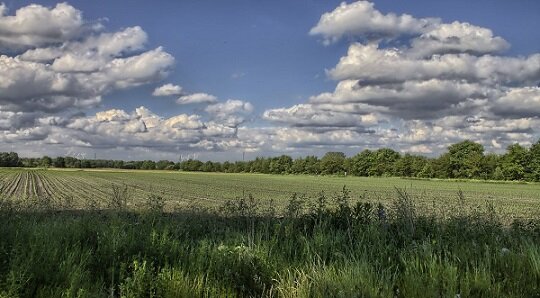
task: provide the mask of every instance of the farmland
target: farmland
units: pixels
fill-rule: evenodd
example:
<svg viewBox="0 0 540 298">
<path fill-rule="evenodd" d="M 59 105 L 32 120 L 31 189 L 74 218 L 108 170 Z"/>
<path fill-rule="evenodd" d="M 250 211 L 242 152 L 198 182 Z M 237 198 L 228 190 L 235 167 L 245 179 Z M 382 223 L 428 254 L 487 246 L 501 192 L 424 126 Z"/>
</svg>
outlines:
<svg viewBox="0 0 540 298">
<path fill-rule="evenodd" d="M 0 297 L 423 297 L 536 297 L 540 295 L 540 257 L 539 184 L 385 178 L 205 173 L 160 171 L 22 169 L 0 169 Z"/>
<path fill-rule="evenodd" d="M 524 183 L 409 179 L 393 178 L 288 175 L 204 173 L 169 171 L 90 170 L 65 170 L 47 169 L 37 170 L 0 168 L 0 193 L 5 197 L 21 200 L 31 197 L 46 197 L 57 202 L 69 201 L 73 208 L 84 209 L 88 201 L 104 206 L 110 196 L 112 185 L 126 185 L 130 193 L 130 204 L 136 205 L 151 194 L 158 194 L 163 197 L 169 210 L 193 206 L 212 207 L 220 206 L 226 200 L 244 197 L 251 195 L 263 205 L 271 201 L 279 207 L 283 207 L 293 193 L 313 197 L 322 192 L 331 197 L 345 186 L 349 189 L 353 200 L 389 203 L 395 198 L 396 188 L 403 189 L 413 197 L 416 204 L 421 209 L 441 213 L 449 210 L 458 203 L 464 203 L 470 207 L 485 206 L 487 202 L 491 203 L 502 216 L 512 218 L 529 218 L 538 216 L 540 208 L 540 183 Z M 458 191 L 463 191 L 465 202 L 458 202 Z"/>
</svg>

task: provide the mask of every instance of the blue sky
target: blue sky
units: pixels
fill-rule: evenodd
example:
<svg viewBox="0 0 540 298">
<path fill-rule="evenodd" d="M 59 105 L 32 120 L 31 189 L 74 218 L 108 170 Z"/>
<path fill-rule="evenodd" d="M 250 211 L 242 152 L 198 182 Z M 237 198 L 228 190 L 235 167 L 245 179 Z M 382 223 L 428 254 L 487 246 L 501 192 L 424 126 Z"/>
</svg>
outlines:
<svg viewBox="0 0 540 298">
<path fill-rule="evenodd" d="M 482 111 L 468 115 L 440 110 L 442 114 L 410 117 L 374 108 L 354 115 L 374 114 L 380 120 L 373 126 L 347 124 L 348 133 L 340 123 L 334 127 L 292 120 L 276 119 L 265 114 L 268 110 L 292 108 L 296 105 L 310 104 L 310 97 L 334 91 L 338 83 L 352 77 L 333 77 L 325 71 L 336 67 L 353 43 L 373 44 L 373 40 L 366 41 L 367 28 L 361 28 L 361 33 L 351 31 L 330 44 L 323 44 L 324 34 L 308 34 L 316 26 L 324 13 L 330 13 L 340 5 L 341 1 L 299 1 L 68 1 L 68 5 L 81 12 L 85 22 L 99 22 L 104 27 L 94 34 L 111 33 L 139 25 L 147 35 L 145 46 L 129 55 L 135 55 L 160 47 L 175 59 L 167 74 L 158 80 L 153 78 L 126 88 L 107 88 L 98 103 L 52 111 L 44 111 L 40 118 L 78 113 L 89 117 L 97 113 L 111 109 L 122 110 L 129 114 L 142 105 L 164 119 L 181 114 L 201 116 L 202 121 L 213 121 L 213 115 L 204 115 L 207 105 L 178 105 L 173 97 L 155 97 L 151 95 L 155 88 L 167 83 L 181 86 L 185 94 L 206 93 L 216 96 L 220 102 L 235 99 L 250 103 L 254 109 L 233 129 L 306 129 L 314 138 L 299 145 L 287 140 L 276 149 L 272 144 L 278 140 L 266 140 L 264 144 L 238 145 L 191 150 L 189 141 L 181 140 L 181 150 L 197 152 L 204 157 L 222 159 L 246 149 L 254 154 L 267 155 L 291 152 L 301 154 L 316 153 L 337 149 L 351 154 L 364 148 L 391 145 L 397 150 L 414 152 L 414 146 L 421 154 L 437 154 L 450 142 L 459 139 L 449 137 L 446 141 L 424 140 L 419 143 L 403 143 L 387 140 L 391 133 L 378 136 L 375 141 L 352 141 L 334 144 L 316 137 L 336 130 L 348 136 L 361 130 L 369 131 L 386 130 L 391 131 L 404 130 L 399 139 L 406 139 L 405 133 L 415 130 L 407 126 L 417 126 L 419 120 L 429 127 L 446 116 L 480 117 L 489 121 L 529 119 L 531 127 L 508 132 L 509 136 L 494 132 L 490 139 L 477 139 L 495 151 L 514 141 L 527 143 L 526 139 L 539 135 L 534 129 L 537 118 L 533 115 L 512 116 Z M 446 24 L 456 21 L 491 30 L 494 36 L 504 39 L 510 47 L 503 50 L 474 53 L 478 58 L 484 55 L 526 58 L 540 51 L 540 2 L 491 0 L 471 1 L 400 1 L 383 0 L 374 2 L 373 9 L 385 16 L 407 14 L 419 20 L 426 18 L 440 18 L 436 23 Z M 88 135 L 80 146 L 62 141 L 30 140 L 45 141 L 43 150 L 26 150 L 27 155 L 38 155 L 42 153 L 61 155 L 69 151 L 105 150 L 113 157 L 118 157 L 127 148 L 134 151 L 133 157 L 174 156 L 180 149 L 168 148 L 156 153 L 137 142 L 114 145 L 112 141 L 98 144 Z M 8 16 L 33 3 L 52 10 L 58 3 L 53 1 L 4 1 Z M 381 49 L 395 47 L 404 48 L 411 39 L 410 32 L 406 34 L 376 41 Z M 26 50 L 49 46 L 44 43 L 2 49 L 11 56 L 22 55 Z M 507 87 L 531 87 L 536 77 L 528 77 Z M 337 107 L 330 116 L 318 110 L 316 117 L 336 118 Z M 27 144 L 29 140 L 12 140 L 11 148 Z M 25 128 L 12 126 L 4 129 L 12 134 Z M 250 131 L 249 138 L 269 132 Z M 202 137 L 193 142 L 209 141 Z M 353 2 L 349 1 L 346 9 L 351 9 Z M 31 127 L 37 129 L 39 125 L 34 121 Z M 51 132 L 41 137 L 53 138 Z M 359 23 L 366 15 L 358 15 Z M 347 24 L 356 28 L 363 24 Z M 83 39 L 89 35 L 82 35 L 76 38 Z M 357 79 L 363 75 L 357 74 L 352 79 Z M 516 133 L 527 134 L 517 138 Z M 326 102 L 336 107 L 338 103 Z M 66 39 L 60 42 L 74 42 Z M 462 133 L 455 128 L 455 134 Z"/>
</svg>

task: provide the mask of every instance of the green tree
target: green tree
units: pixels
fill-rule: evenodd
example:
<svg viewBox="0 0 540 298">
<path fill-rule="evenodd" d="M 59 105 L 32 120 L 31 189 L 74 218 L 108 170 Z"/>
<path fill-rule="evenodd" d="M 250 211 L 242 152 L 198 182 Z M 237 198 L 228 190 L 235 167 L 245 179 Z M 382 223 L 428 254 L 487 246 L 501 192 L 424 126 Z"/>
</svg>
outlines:
<svg viewBox="0 0 540 298">
<path fill-rule="evenodd" d="M 321 160 L 321 168 L 323 174 L 340 174 L 344 173 L 345 169 L 345 161 L 346 157 L 343 152 L 327 152 Z"/>
<path fill-rule="evenodd" d="M 394 165 L 394 174 L 398 176 L 405 177 L 416 177 L 422 171 L 424 167 L 427 162 L 427 158 L 420 156 L 415 156 L 407 153 L 402 157 L 397 160 Z"/>
<path fill-rule="evenodd" d="M 433 162 L 429 161 L 427 162 L 426 162 L 422 169 L 418 174 L 418 177 L 425 178 L 434 178 L 435 176 L 435 171 L 433 166 Z"/>
<path fill-rule="evenodd" d="M 64 168 L 65 166 L 65 159 L 62 157 L 57 157 L 55 158 L 53 163 L 54 167 L 59 168 Z"/>
<path fill-rule="evenodd" d="M 394 175 L 394 163 L 400 159 L 400 154 L 392 149 L 387 148 L 383 148 L 375 151 L 375 162 L 372 166 L 372 168 L 370 172 L 377 176 L 390 176 Z"/>
<path fill-rule="evenodd" d="M 276 174 L 280 174 L 289 173 L 290 170 L 292 166 L 293 161 L 291 157 L 286 155 L 282 155 L 278 157 L 276 157 L 271 159 L 269 169 L 270 172 Z"/>
<path fill-rule="evenodd" d="M 320 161 L 317 156 L 307 156 L 305 159 L 305 173 L 307 174 L 311 174 L 315 175 L 320 174 L 321 171 L 320 166 Z"/>
<path fill-rule="evenodd" d="M 529 168 L 528 179 L 534 181 L 540 181 L 540 138 L 536 143 L 531 146 L 529 150 L 529 159 L 530 157 Z"/>
<path fill-rule="evenodd" d="M 46 167 L 46 168 L 51 166 L 52 164 L 52 159 L 50 157 L 46 156 L 45 156 L 41 158 L 40 166 L 45 167 Z"/>
<path fill-rule="evenodd" d="M 376 154 L 370 150 L 366 149 L 351 158 L 350 165 L 350 170 L 352 175 L 359 176 L 370 176 L 370 171 L 375 163 Z"/>
<path fill-rule="evenodd" d="M 3 152 L 1 153 L 0 154 L 0 166 L 5 167 L 16 167 L 20 165 L 21 163 L 17 153 L 13 152 Z"/>
<path fill-rule="evenodd" d="M 505 179 L 504 174 L 501 167 L 499 166 L 497 166 L 494 171 L 492 177 L 493 180 L 503 180 Z"/>
<path fill-rule="evenodd" d="M 448 149 L 449 159 L 449 168 L 450 178 L 479 178 L 482 171 L 484 155 L 484 149 L 482 145 L 468 140 L 451 145 Z"/>
<path fill-rule="evenodd" d="M 174 166 L 174 163 L 170 161 L 166 160 L 160 160 L 155 164 L 155 168 L 159 170 L 163 170 L 167 169 L 170 165 Z"/>
<path fill-rule="evenodd" d="M 498 155 L 494 153 L 490 153 L 486 155 L 485 156 L 482 165 L 481 179 L 488 179 L 501 180 L 495 178 L 495 172 L 500 162 L 500 160 L 499 155 Z M 499 170 L 501 170 L 500 167 Z"/>
<path fill-rule="evenodd" d="M 507 152 L 502 158 L 502 169 L 505 179 L 510 180 L 523 180 L 525 177 L 527 165 L 529 162 L 529 154 L 528 150 L 524 147 L 516 143 L 507 147 Z"/>
<path fill-rule="evenodd" d="M 141 169 L 148 170 L 154 170 L 156 167 L 156 163 L 153 161 L 149 160 L 145 160 L 142 164 Z"/>
</svg>

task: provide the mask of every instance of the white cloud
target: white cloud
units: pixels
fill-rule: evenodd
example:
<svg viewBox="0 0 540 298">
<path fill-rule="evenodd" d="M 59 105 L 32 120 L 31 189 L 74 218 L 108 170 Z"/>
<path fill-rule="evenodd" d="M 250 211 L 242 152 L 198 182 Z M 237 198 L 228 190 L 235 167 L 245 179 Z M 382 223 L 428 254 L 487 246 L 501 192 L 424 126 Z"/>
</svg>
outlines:
<svg viewBox="0 0 540 298">
<path fill-rule="evenodd" d="M 190 104 L 209 103 L 214 103 L 217 101 L 217 97 L 206 93 L 195 93 L 193 94 L 185 95 L 178 98 L 176 102 L 179 104 Z"/>
<path fill-rule="evenodd" d="M 240 100 L 229 99 L 225 102 L 213 104 L 206 107 L 204 111 L 209 114 L 215 119 L 221 122 L 225 125 L 231 127 L 237 127 L 246 121 L 246 116 L 252 113 L 254 109 L 253 105 L 251 103 Z"/>
<path fill-rule="evenodd" d="M 390 38 L 405 34 L 418 34 L 426 31 L 428 27 L 438 23 L 439 19 L 418 19 L 406 14 L 398 15 L 391 13 L 387 14 L 383 14 L 374 8 L 374 4 L 367 1 L 359 1 L 349 4 L 342 2 L 333 12 L 324 13 L 321 17 L 317 25 L 310 30 L 310 35 L 322 35 L 326 43 L 332 43 L 346 36 L 360 37 L 366 39 Z"/>
<path fill-rule="evenodd" d="M 333 11 L 323 14 L 318 24 L 309 33 L 313 35 L 321 35 L 327 44 L 345 37 L 352 41 L 347 54 L 341 58 L 335 67 L 326 71 L 329 77 L 337 81 L 336 90 L 311 96 L 307 102 L 285 107 L 268 109 L 263 114 L 264 119 L 286 126 L 273 130 L 278 139 L 272 134 L 271 141 L 281 143 L 280 148 L 311 146 L 315 148 L 327 146 L 339 146 L 350 139 L 349 148 L 356 147 L 373 148 L 388 146 L 402 151 L 428 154 L 441 152 L 450 144 L 466 139 L 472 139 L 496 150 L 512 142 L 526 144 L 528 139 L 540 136 L 540 97 L 537 85 L 540 80 L 540 52 L 526 57 L 496 56 L 510 46 L 503 38 L 495 35 L 490 29 L 463 22 L 443 23 L 439 18 L 419 19 L 408 15 L 384 14 L 376 10 L 371 2 L 360 1 L 349 4 L 343 3 Z M 343 137 L 342 143 L 329 138 L 334 133 Z"/>
<path fill-rule="evenodd" d="M 327 44 L 346 38 L 351 41 L 348 52 L 327 74 L 336 81 L 335 90 L 314 95 L 303 102 L 295 102 L 289 106 L 268 108 L 257 120 L 252 103 L 240 100 L 218 101 L 216 96 L 204 93 L 186 94 L 179 85 L 164 84 L 154 90 L 153 96 L 176 96 L 178 104 L 206 104 L 180 109 L 197 111 L 163 116 L 142 106 L 132 111 L 116 108 L 85 116 L 86 109 L 99 107 L 104 97 L 113 91 L 161 81 L 175 64 L 174 58 L 160 47 L 146 50 L 147 34 L 138 25 L 108 33 L 101 24 L 84 20 L 81 12 L 67 4 L 59 4 L 52 8 L 35 5 L 23 7 L 10 16 L 5 5 L 0 5 L 0 48 L 4 54 L 0 56 L 0 149 L 15 146 L 24 154 L 35 148 L 52 155 L 74 151 L 94 152 L 101 150 L 105 155 L 114 154 L 119 158 L 176 158 L 179 152 L 246 152 L 310 154 L 336 150 L 354 153 L 366 148 L 390 147 L 405 152 L 437 154 L 453 143 L 466 139 L 478 140 L 489 149 L 502 150 L 510 143 L 530 144 L 540 133 L 540 83 L 540 53 L 519 57 L 498 54 L 510 47 L 508 43 L 489 29 L 464 22 L 444 23 L 438 18 L 416 18 L 407 14 L 380 13 L 371 2 L 361 1 L 349 4 L 343 3 L 334 10 L 323 15 L 310 34 L 322 37 Z"/>
<path fill-rule="evenodd" d="M 300 104 L 287 108 L 272 109 L 264 112 L 263 117 L 268 120 L 279 123 L 284 123 L 292 126 L 301 127 L 312 127 L 327 128 L 332 127 L 343 128 L 348 127 L 358 130 L 362 130 L 365 126 L 377 124 L 377 116 L 371 113 L 367 115 L 365 111 L 359 111 L 359 113 L 355 113 L 349 110 L 349 111 L 330 110 L 323 105 L 304 104 Z"/>
<path fill-rule="evenodd" d="M 476 81 L 482 81 L 490 83 L 526 83 L 535 82 L 540 79 L 540 54 L 533 54 L 526 58 L 507 57 L 484 55 L 479 57 L 463 53 L 436 55 L 427 59 L 423 59 L 410 56 L 407 51 L 393 48 L 386 48 L 380 49 L 377 44 L 364 45 L 359 43 L 353 43 L 349 48 L 347 55 L 341 58 L 337 66 L 327 72 L 332 79 L 340 80 L 351 79 L 359 80 L 364 84 L 377 84 L 399 82 L 410 80 L 446 79 Z"/>
<path fill-rule="evenodd" d="M 102 148 L 115 148 L 119 146 L 125 146 L 141 148 L 156 147 L 166 151 L 174 151 L 180 148 L 188 149 L 198 147 L 211 148 L 207 150 L 222 150 L 233 143 L 241 147 L 241 141 L 237 139 L 236 129 L 231 129 L 226 122 L 215 120 L 205 122 L 200 115 L 179 114 L 168 118 L 161 117 L 144 107 L 139 107 L 132 113 L 116 109 L 100 112 L 93 116 L 74 118 L 66 125 L 57 128 L 56 133 L 48 136 L 57 140 L 63 139 L 64 145 L 89 144 Z M 73 139 L 60 138 L 58 134 L 68 137 Z"/>
<path fill-rule="evenodd" d="M 441 24 L 426 32 L 412 40 L 410 52 L 417 56 L 424 57 L 428 57 L 434 54 L 459 53 L 484 54 L 501 52 L 509 49 L 509 44 L 503 38 L 494 36 L 490 29 L 475 26 L 468 23 L 462 23 L 457 21 L 449 24 Z"/>
<path fill-rule="evenodd" d="M 526 87 L 522 88 L 512 88 L 503 96 L 497 99 L 494 104 L 492 110 L 498 115 L 505 117 L 517 118 L 526 117 L 540 117 L 540 87 Z"/>
<path fill-rule="evenodd" d="M 239 100 L 230 99 L 223 103 L 219 103 L 205 107 L 205 111 L 211 114 L 218 116 L 224 116 L 234 114 L 236 113 L 247 114 L 251 113 L 254 109 L 251 103 Z"/>
<path fill-rule="evenodd" d="M 118 121 L 124 121 L 129 119 L 130 117 L 125 111 L 117 109 L 111 109 L 113 110 L 109 110 L 101 112 L 96 113 L 96 117 L 95 117 L 97 121 L 105 122 Z"/>
<path fill-rule="evenodd" d="M 152 95 L 155 96 L 177 96 L 182 94 L 183 90 L 181 86 L 168 83 L 159 87 L 158 87 L 153 91 Z"/>
<path fill-rule="evenodd" d="M 67 3 L 59 3 L 54 8 L 49 8 L 36 4 L 32 4 L 21 8 L 16 11 L 14 15 L 7 15 L 8 10 L 4 3 L 0 5 L 0 48 L 17 49 L 31 48 L 48 44 L 59 43 L 72 39 L 86 29 L 96 29 L 100 26 L 87 27 L 82 17 L 82 13 Z"/>
</svg>

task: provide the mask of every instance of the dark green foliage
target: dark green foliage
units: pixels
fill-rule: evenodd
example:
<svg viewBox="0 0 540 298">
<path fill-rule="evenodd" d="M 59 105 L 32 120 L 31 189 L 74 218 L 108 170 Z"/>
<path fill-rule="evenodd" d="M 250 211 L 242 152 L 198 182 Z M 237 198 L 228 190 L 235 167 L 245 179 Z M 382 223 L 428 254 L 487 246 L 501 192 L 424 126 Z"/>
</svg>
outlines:
<svg viewBox="0 0 540 298">
<path fill-rule="evenodd" d="M 468 140 L 452 145 L 448 148 L 448 159 L 449 163 L 448 168 L 448 174 L 450 178 L 470 178 L 479 177 L 482 169 L 482 163 L 484 156 L 484 149 L 482 145 Z"/>
<path fill-rule="evenodd" d="M 344 153 L 340 152 L 327 152 L 321 160 L 321 168 L 323 174 L 343 174 L 345 171 L 345 159 L 346 157 Z"/>
<path fill-rule="evenodd" d="M 13 152 L 1 152 L 0 155 L 0 167 L 15 167 L 20 166 L 21 162 L 20 161 L 17 153 Z"/>
</svg>

